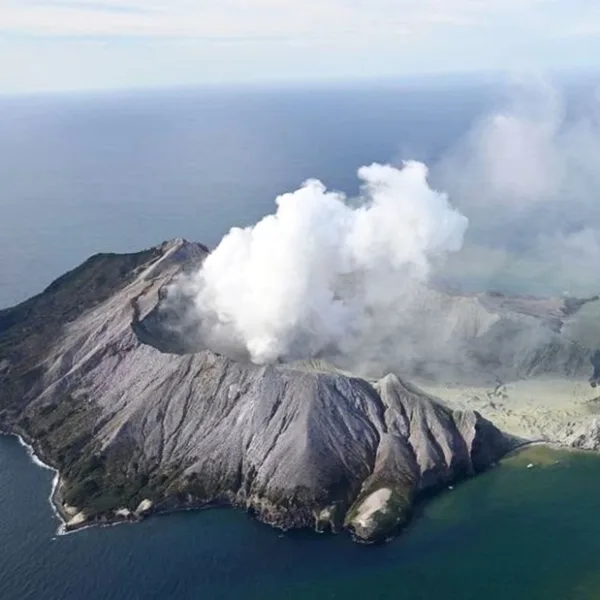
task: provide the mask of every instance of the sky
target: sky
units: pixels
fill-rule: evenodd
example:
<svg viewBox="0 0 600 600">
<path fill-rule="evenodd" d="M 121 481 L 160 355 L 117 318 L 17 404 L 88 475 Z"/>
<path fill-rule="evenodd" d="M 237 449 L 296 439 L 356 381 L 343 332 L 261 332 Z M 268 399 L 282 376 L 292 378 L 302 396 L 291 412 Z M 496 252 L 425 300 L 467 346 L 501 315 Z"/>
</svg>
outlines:
<svg viewBox="0 0 600 600">
<path fill-rule="evenodd" d="M 57 0 L 0 0 L 0 94 L 71 90 L 120 89 L 185 85 L 344 80 L 359 78 L 389 78 L 427 74 L 511 71 L 526 69 L 592 69 L 600 53 L 600 2 L 596 0 Z"/>
</svg>

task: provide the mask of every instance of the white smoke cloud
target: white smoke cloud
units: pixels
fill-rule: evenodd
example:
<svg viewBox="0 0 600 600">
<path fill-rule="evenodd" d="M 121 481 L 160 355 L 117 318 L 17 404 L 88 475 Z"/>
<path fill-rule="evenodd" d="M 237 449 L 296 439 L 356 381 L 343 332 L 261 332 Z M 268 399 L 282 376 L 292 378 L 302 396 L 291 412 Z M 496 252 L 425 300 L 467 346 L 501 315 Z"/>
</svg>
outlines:
<svg viewBox="0 0 600 600">
<path fill-rule="evenodd" d="M 183 317 L 178 324 L 192 348 L 207 347 L 222 354 L 260 364 L 320 357 L 359 374 L 373 376 L 392 371 L 413 377 L 451 379 L 511 377 L 555 334 L 540 323 L 519 330 L 517 351 L 514 325 L 488 308 L 485 300 L 440 291 L 440 278 L 463 284 L 471 278 L 478 283 L 470 289 L 503 289 L 510 292 L 596 294 L 600 277 L 600 129 L 592 106 L 579 114 L 570 114 L 563 98 L 551 85 L 537 83 L 521 89 L 503 108 L 479 120 L 458 146 L 433 168 L 430 186 L 427 166 L 410 160 L 400 168 L 378 164 L 359 168 L 360 197 L 348 199 L 342 192 L 330 191 L 318 180 L 309 180 L 298 190 L 276 198 L 277 211 L 250 228 L 233 228 L 207 258 L 199 272 L 181 277 L 170 289 L 164 309 Z"/>
<path fill-rule="evenodd" d="M 544 81 L 534 79 L 511 88 L 508 100 L 502 107 L 476 122 L 469 133 L 433 168 L 432 179 L 435 185 L 448 191 L 456 206 L 469 218 L 470 226 L 463 252 L 451 258 L 450 267 L 453 274 L 467 279 L 471 271 L 483 286 L 504 287 L 534 293 L 559 293 L 564 290 L 585 294 L 597 289 L 598 270 L 595 249 L 600 230 L 600 96 L 587 91 L 585 96 L 571 92 L 570 102 L 562 90 Z M 487 254 L 491 261 L 487 268 L 483 261 Z M 512 277 L 514 285 L 505 285 Z"/>
<path fill-rule="evenodd" d="M 477 121 L 469 132 L 451 153 L 442 160 L 438 175 L 459 199 L 460 204 L 473 209 L 489 209 L 499 205 L 517 211 L 528 203 L 547 200 L 555 196 L 561 185 L 566 174 L 566 156 L 559 143 L 564 123 L 564 107 L 558 92 L 546 82 L 538 82 L 532 86 L 516 88 L 507 105 Z"/>
<path fill-rule="evenodd" d="M 177 282 L 170 296 L 184 295 L 191 298 L 201 337 L 211 349 L 238 356 L 244 355 L 257 363 L 335 355 L 375 355 L 389 334 L 385 319 L 393 314 L 396 327 L 400 318 L 410 321 L 410 307 L 417 308 L 426 294 L 425 286 L 432 270 L 446 254 L 460 249 L 468 220 L 451 206 L 447 195 L 429 188 L 425 164 L 407 161 L 401 169 L 376 163 L 358 170 L 363 189 L 359 198 L 349 199 L 342 193 L 328 190 L 319 180 L 309 180 L 297 191 L 276 198 L 277 210 L 252 227 L 232 229 L 205 261 L 200 271 Z"/>
</svg>

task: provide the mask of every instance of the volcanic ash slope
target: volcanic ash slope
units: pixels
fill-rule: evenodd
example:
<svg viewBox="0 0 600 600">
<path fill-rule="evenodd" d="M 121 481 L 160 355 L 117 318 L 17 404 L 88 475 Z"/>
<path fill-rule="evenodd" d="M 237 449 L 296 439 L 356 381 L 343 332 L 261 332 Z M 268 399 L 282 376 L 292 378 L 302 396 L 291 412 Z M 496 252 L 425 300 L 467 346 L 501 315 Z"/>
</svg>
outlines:
<svg viewBox="0 0 600 600">
<path fill-rule="evenodd" d="M 0 427 L 28 439 L 42 459 L 58 469 L 61 478 L 53 499 L 69 527 L 138 517 L 149 512 L 223 504 L 245 507 L 263 521 L 281 528 L 309 527 L 351 530 L 358 539 L 369 541 L 384 538 L 407 520 L 412 504 L 421 495 L 478 472 L 499 460 L 515 442 L 476 412 L 452 410 L 393 374 L 375 383 L 350 376 L 318 362 L 264 366 L 241 363 L 213 353 L 186 348 L 160 324 L 158 308 L 166 285 L 183 269 L 198 267 L 206 254 L 204 246 L 177 240 L 133 255 L 98 255 L 50 285 L 43 293 L 14 308 L 0 311 Z"/>
</svg>

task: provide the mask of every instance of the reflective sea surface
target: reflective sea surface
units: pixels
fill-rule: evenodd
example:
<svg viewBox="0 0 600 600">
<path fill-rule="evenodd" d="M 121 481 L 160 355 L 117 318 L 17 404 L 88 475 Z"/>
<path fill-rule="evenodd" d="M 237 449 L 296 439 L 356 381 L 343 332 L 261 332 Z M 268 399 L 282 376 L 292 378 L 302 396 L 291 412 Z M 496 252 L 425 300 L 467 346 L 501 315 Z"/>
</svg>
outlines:
<svg viewBox="0 0 600 600">
<path fill-rule="evenodd" d="M 437 598 L 452 600 L 592 600 L 600 597 L 600 457 L 534 448 L 494 469 L 447 492 L 426 505 L 407 530 L 395 540 L 381 546 L 362 546 L 351 542 L 347 535 L 320 535 L 310 532 L 283 534 L 248 518 L 243 512 L 225 509 L 180 513 L 152 518 L 141 523 L 89 529 L 64 536 L 54 536 L 58 523 L 47 500 L 53 473 L 33 465 L 25 450 L 14 437 L 0 439 L 0 596 L 4 600 L 70 599 L 119 600 L 162 598 L 232 599 L 383 599 L 426 600 Z"/>
</svg>

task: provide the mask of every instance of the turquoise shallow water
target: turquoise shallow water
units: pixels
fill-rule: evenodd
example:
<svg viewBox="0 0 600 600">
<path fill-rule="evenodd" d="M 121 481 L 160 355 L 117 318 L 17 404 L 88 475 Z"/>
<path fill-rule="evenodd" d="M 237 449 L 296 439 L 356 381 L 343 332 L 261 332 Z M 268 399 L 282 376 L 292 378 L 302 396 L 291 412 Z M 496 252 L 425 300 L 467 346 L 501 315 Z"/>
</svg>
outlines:
<svg viewBox="0 0 600 600">
<path fill-rule="evenodd" d="M 12 438 L 0 438 L 0 596 L 7 600 L 48 598 L 110 600 L 165 598 L 231 599 L 241 597 L 255 599 L 383 599 L 426 600 L 433 598 L 464 600 L 526 599 L 531 600 L 600 599 L 600 457 L 592 455 L 556 454 L 537 449 L 433 499 L 404 534 L 386 545 L 367 547 L 352 543 L 346 535 L 319 535 L 309 532 L 282 534 L 248 518 L 243 512 L 225 509 L 183 513 L 149 519 L 140 524 L 93 529 L 55 538 L 57 522 L 47 501 L 52 474 L 33 465 L 24 449 Z M 525 467 L 531 460 L 537 465 L 532 470 Z"/>
</svg>

